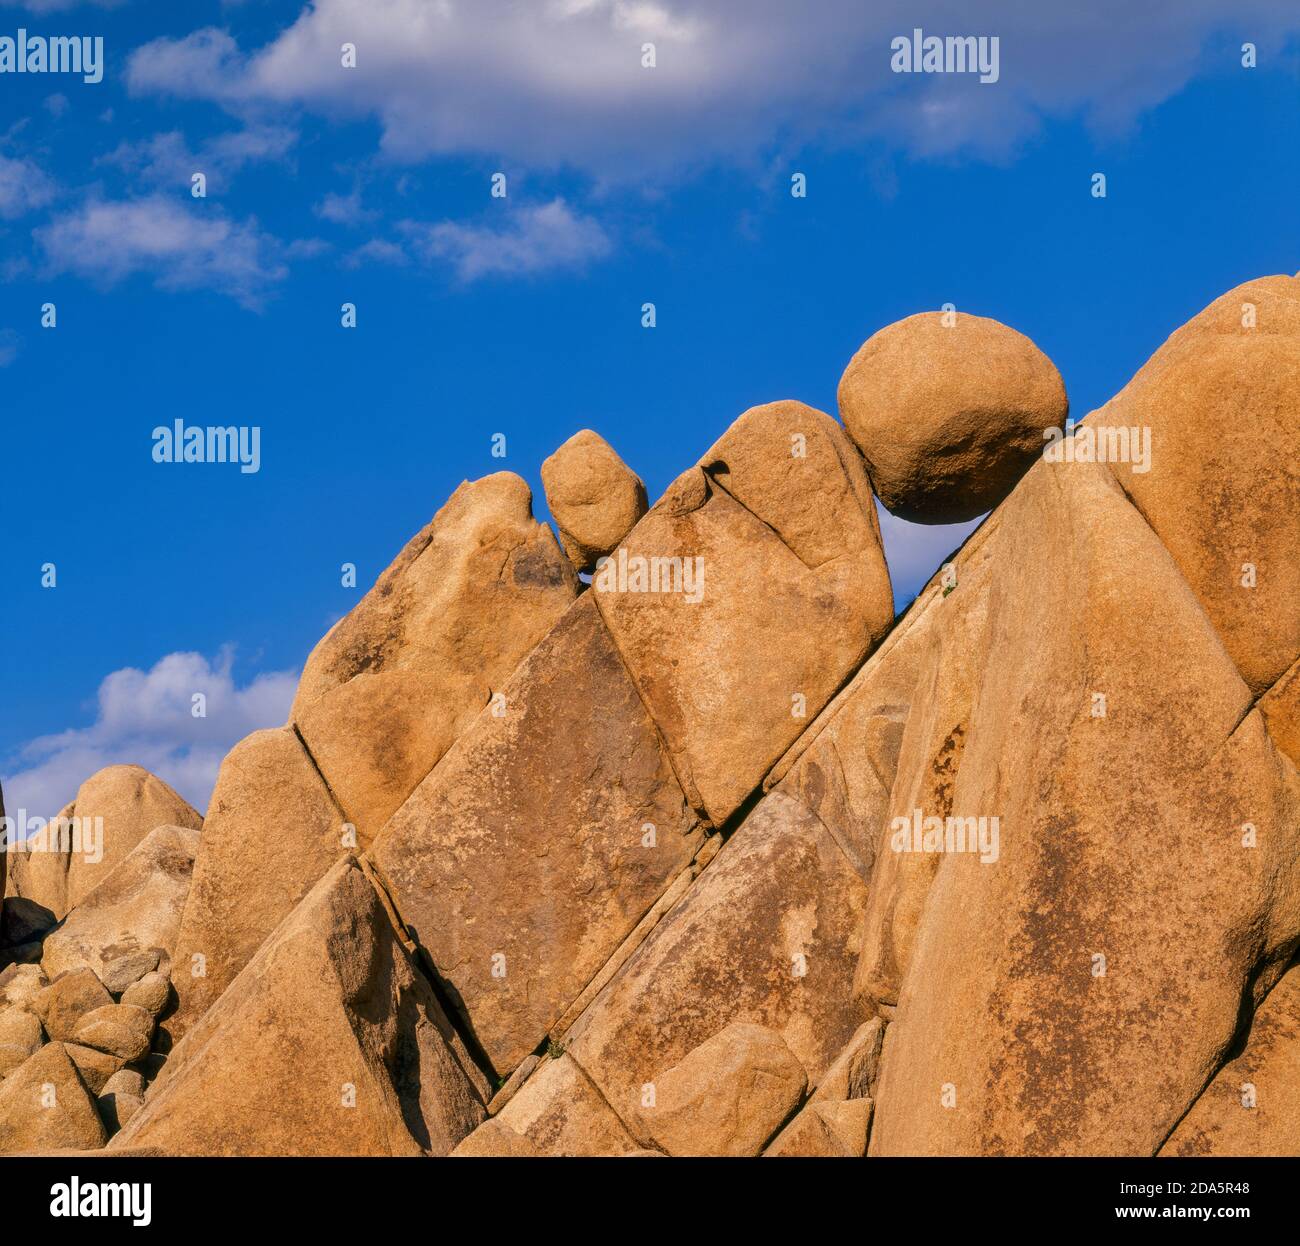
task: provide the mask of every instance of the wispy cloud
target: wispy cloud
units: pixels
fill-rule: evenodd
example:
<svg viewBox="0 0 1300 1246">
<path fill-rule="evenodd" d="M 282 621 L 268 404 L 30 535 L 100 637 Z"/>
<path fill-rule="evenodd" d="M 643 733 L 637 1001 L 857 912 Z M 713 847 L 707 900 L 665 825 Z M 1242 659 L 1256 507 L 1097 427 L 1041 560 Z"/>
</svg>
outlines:
<svg viewBox="0 0 1300 1246">
<path fill-rule="evenodd" d="M 54 199 L 57 191 L 55 183 L 42 169 L 29 159 L 7 157 L 0 153 L 0 219 L 12 220 L 45 206 Z"/>
<path fill-rule="evenodd" d="M 284 125 L 251 124 L 240 129 L 226 132 L 207 138 L 195 151 L 190 148 L 183 133 L 175 130 L 158 133 L 145 140 L 123 143 L 96 161 L 99 166 L 114 166 L 150 185 L 189 189 L 194 173 L 203 173 L 209 194 L 220 194 L 230 179 L 247 165 L 259 162 L 282 162 L 287 160 L 298 139 L 297 131 Z"/>
<path fill-rule="evenodd" d="M 370 240 L 347 255 L 343 261 L 345 267 L 353 269 L 376 263 L 394 266 L 405 266 L 410 262 L 405 250 L 398 244 L 382 238 L 376 238 Z"/>
<path fill-rule="evenodd" d="M 548 203 L 513 209 L 502 223 L 470 225 L 449 221 L 432 224 L 407 221 L 400 226 L 418 255 L 427 260 L 450 263 L 460 281 L 469 282 L 488 276 L 528 276 L 558 269 L 580 268 L 608 254 L 613 247 L 609 237 L 596 219 L 573 212 L 561 197 Z"/>
<path fill-rule="evenodd" d="M 72 799 L 82 781 L 106 765 L 136 763 L 162 777 L 199 809 L 205 809 L 222 759 L 234 744 L 252 731 L 285 723 L 298 679 L 294 671 L 262 673 L 240 687 L 233 677 L 233 649 L 225 648 L 212 661 L 194 652 L 176 652 L 163 657 L 148 671 L 125 667 L 108 675 L 97 688 L 95 721 L 89 726 L 33 739 L 9 760 L 4 784 L 6 805 L 11 813 L 21 807 L 33 816 L 48 817 Z M 206 717 L 193 716 L 194 694 L 206 697 Z"/>
<path fill-rule="evenodd" d="M 20 352 L 22 344 L 22 338 L 17 332 L 8 328 L 0 329 L 0 368 L 7 367 L 14 362 Z"/>
<path fill-rule="evenodd" d="M 161 195 L 118 201 L 91 199 L 33 232 L 52 273 L 70 272 L 110 286 L 134 274 L 151 275 L 159 288 L 170 290 L 213 289 L 252 309 L 261 306 L 270 290 L 287 275 L 280 242 L 259 230 L 254 218 L 236 221 L 205 205 L 202 211 Z"/>
<path fill-rule="evenodd" d="M 356 226 L 378 218 L 378 213 L 363 206 L 359 189 L 355 189 L 345 196 L 329 191 L 313 208 L 314 213 L 323 220 L 346 226 Z"/>
</svg>

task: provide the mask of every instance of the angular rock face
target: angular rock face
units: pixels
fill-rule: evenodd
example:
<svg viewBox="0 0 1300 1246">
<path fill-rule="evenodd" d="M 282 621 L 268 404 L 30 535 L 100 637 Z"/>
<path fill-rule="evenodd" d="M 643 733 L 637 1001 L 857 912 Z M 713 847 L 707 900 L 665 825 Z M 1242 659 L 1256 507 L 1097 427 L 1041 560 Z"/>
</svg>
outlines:
<svg viewBox="0 0 1300 1246">
<path fill-rule="evenodd" d="M 179 1035 L 216 1000 L 274 928 L 343 851 L 364 848 L 569 605 L 578 591 L 577 577 L 547 528 L 532 519 L 529 487 L 509 472 L 462 484 L 426 528 L 414 537 L 358 605 L 323 638 L 306 663 L 287 729 L 252 734 L 227 755 L 217 784 L 177 952 L 179 1009 L 171 1024 Z"/>
<path fill-rule="evenodd" d="M 57 1148 L 97 1148 L 103 1146 L 107 1135 L 93 1100 L 61 1043 L 51 1042 L 44 1046 L 0 1083 L 0 1153 L 47 1150 Z"/>
<path fill-rule="evenodd" d="M 802 404 L 784 401 L 746 411 L 694 468 L 677 480 L 593 579 L 594 599 L 672 755 L 674 767 L 691 799 L 718 826 L 725 822 L 888 629 L 893 617 L 892 596 L 871 495 L 861 461 L 834 420 Z"/>
<path fill-rule="evenodd" d="M 539 1155 L 560 1156 L 603 1156 L 628 1154 L 639 1147 L 619 1118 L 570 1056 L 564 1054 L 555 1059 L 544 1058 L 537 1071 L 494 1119 L 520 1137 Z"/>
<path fill-rule="evenodd" d="M 639 1117 L 643 1129 L 671 1156 L 755 1156 L 802 1100 L 807 1081 L 804 1069 L 779 1034 L 762 1026 L 734 1022 L 697 1047 L 675 1066 L 655 1076 L 642 1093 Z"/>
<path fill-rule="evenodd" d="M 34 1014 L 22 1008 L 9 1007 L 0 1012 L 0 1079 L 7 1076 L 40 1048 L 44 1042 L 43 1030 L 40 1022 Z"/>
<path fill-rule="evenodd" d="M 370 852 L 401 913 L 463 1008 L 477 1040 L 498 1072 L 508 1072 L 529 1053 L 691 858 L 702 837 L 650 720 L 590 597 L 581 599 L 507 683 L 499 706 L 488 708 L 391 821 Z"/>
<path fill-rule="evenodd" d="M 160 952 L 170 956 L 176 941 L 200 839 L 199 832 L 176 826 L 160 826 L 151 831 L 77 906 L 43 944 L 42 966 L 50 979 L 83 966 L 94 971 L 111 991 L 121 992 L 136 979 L 157 966 Z M 119 983 L 111 980 L 107 969 L 112 964 L 127 977 Z M 133 972 L 130 961 L 142 956 L 153 962 L 139 961 L 139 972 Z"/>
<path fill-rule="evenodd" d="M 827 1101 L 809 1102 L 763 1153 L 765 1157 L 836 1158 L 856 1158 L 864 1155 L 874 1105 L 868 1097 L 853 1100 L 834 1102 Z"/>
<path fill-rule="evenodd" d="M 838 403 L 846 428 L 866 460 L 872 484 L 887 509 L 905 519 L 925 523 L 953 523 L 974 518 L 1001 503 L 1043 450 L 1045 429 L 1062 427 L 1069 409 L 1064 386 L 1055 366 L 1028 338 L 997 321 L 964 313 L 923 313 L 905 318 L 877 332 L 854 354 L 839 384 Z"/>
<path fill-rule="evenodd" d="M 592 430 L 582 430 L 574 435 L 541 464 L 541 474 L 549 509 L 556 523 L 564 550 L 579 571 L 591 570 L 599 558 L 607 555 L 624 539 L 648 508 L 644 485 L 605 440 Z"/>
<path fill-rule="evenodd" d="M 530 1158 L 542 1156 L 542 1152 L 528 1140 L 496 1119 L 489 1119 L 468 1136 L 450 1153 L 452 1158 L 490 1158 L 497 1157 Z"/>
<path fill-rule="evenodd" d="M 289 727 L 250 736 L 225 760 L 186 898 L 194 830 L 154 828 L 46 935 L 69 901 L 69 856 L 23 853 L 11 864 L 6 929 L 23 937 L 0 974 L 0 1147 L 90 1152 L 118 1127 L 113 1154 L 758 1155 L 1215 1154 L 1299 1152 L 1300 948 L 1300 487 L 1300 281 L 1271 277 L 1231 292 L 1173 337 L 1126 390 L 1033 466 L 895 625 L 866 468 L 842 430 L 821 413 L 788 401 L 750 410 L 643 516 L 577 601 L 572 567 L 528 513 L 526 487 L 510 475 L 466 485 L 312 656 Z M 849 407 L 874 385 L 912 422 L 871 465 L 883 481 L 903 462 L 901 499 L 933 515 L 1012 488 L 1054 402 L 1053 371 L 1007 329 L 967 318 L 968 337 L 943 343 L 931 322 L 894 326 L 846 375 Z M 1084 450 L 1112 444 L 1108 424 L 1151 435 L 1149 468 Z M 1004 445 L 966 435 L 975 412 Z M 38 1115 L 37 1080 L 59 1111 Z"/>
<path fill-rule="evenodd" d="M 291 716 L 364 848 L 576 597 L 577 580 L 547 527 L 532 519 L 530 489 L 520 477 L 504 472 L 461 485 L 425 529 L 413 539 L 360 603 L 315 647 L 302 676 Z"/>
<path fill-rule="evenodd" d="M 932 585 L 887 644 L 868 662 L 781 784 L 821 794 L 817 814 L 845 841 L 877 839 L 867 937 L 857 988 L 865 1001 L 898 1009 L 886 1043 L 871 1142 L 872 1154 L 1152 1153 L 1214 1070 L 1234 1031 L 1241 993 L 1256 965 L 1279 956 L 1295 922 L 1285 882 L 1295 850 L 1296 779 L 1269 742 L 1247 689 L 1170 556 L 1103 466 L 1041 463 L 955 562 L 956 588 Z M 926 819 L 963 818 L 999 818 L 999 842 L 964 820 L 952 830 L 973 836 L 975 851 L 924 851 Z M 1267 930 L 1262 947 L 1223 940 L 1226 928 Z M 1260 848 L 1242 847 L 1244 824 L 1259 826 Z M 897 755 L 880 743 L 901 718 Z M 1190 873 L 1176 865 L 1191 853 L 1206 867 Z M 1159 716 L 1149 713 L 1153 688 L 1161 689 Z M 1179 939 L 1168 938 L 1170 914 L 1177 914 Z"/>
<path fill-rule="evenodd" d="M 1158 535 L 1196 595 L 1246 684 L 1259 697 L 1300 659 L 1300 441 L 1300 279 L 1276 275 L 1249 282 L 1223 295 L 1174 334 L 1116 397 L 1088 417 L 1075 437 L 1090 433 L 1109 450 L 1121 430 L 1128 430 L 1131 456 L 1140 433 L 1149 452 L 1146 462 L 1110 462 L 1111 471 Z"/>
<path fill-rule="evenodd" d="M 773 794 L 759 806 L 570 1031 L 567 1053 L 642 1146 L 655 1143 L 640 1109 L 644 1087 L 734 1022 L 764 1027 L 779 1035 L 804 1070 L 810 1085 L 816 1085 L 867 1017 L 852 998 L 852 983 L 866 901 L 866 885 L 820 823 L 803 806 L 783 794 Z"/>
<path fill-rule="evenodd" d="M 227 1155 L 445 1155 L 485 1118 L 482 1102 L 451 1043 L 456 1041 L 427 982 L 415 967 L 380 895 L 354 859 L 335 864 L 249 963 L 220 1000 L 176 1047 L 143 1106 L 113 1140 L 111 1150 L 151 1146 L 170 1154 Z"/>
<path fill-rule="evenodd" d="M 1277 983 L 1255 1015 L 1243 1050 L 1223 1066 L 1159 1152 L 1163 1155 L 1190 1156 L 1300 1156 L 1300 967 L 1292 967 Z"/>
<path fill-rule="evenodd" d="M 255 732 L 234 747 L 223 762 L 209 806 L 202 843 L 176 941 L 174 983 L 179 999 L 178 1011 L 171 1023 L 177 1037 L 216 1001 L 275 928 L 347 848 L 343 817 L 297 735 L 288 728 Z"/>
</svg>

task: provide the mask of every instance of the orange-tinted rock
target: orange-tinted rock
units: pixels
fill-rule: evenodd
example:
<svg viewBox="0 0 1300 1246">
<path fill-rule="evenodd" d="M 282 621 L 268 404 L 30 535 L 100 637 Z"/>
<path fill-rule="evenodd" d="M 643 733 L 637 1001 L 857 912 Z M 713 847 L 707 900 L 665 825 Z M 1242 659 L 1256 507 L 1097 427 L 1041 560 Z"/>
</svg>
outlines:
<svg viewBox="0 0 1300 1246">
<path fill-rule="evenodd" d="M 833 419 L 800 403 L 787 401 L 750 409 L 658 502 L 593 578 L 594 598 L 673 756 L 674 767 L 691 799 L 716 825 L 724 824 L 886 631 L 893 618 L 892 597 L 872 498 L 861 460 Z"/>
<path fill-rule="evenodd" d="M 160 826 L 149 832 L 123 860 L 95 887 L 44 941 L 41 964 L 51 979 L 75 968 L 91 968 L 112 993 L 118 993 L 158 964 L 160 953 L 170 956 L 176 941 L 200 841 L 200 832 L 176 826 Z"/>
<path fill-rule="evenodd" d="M 1225 1064 L 1179 1124 L 1160 1153 L 1181 1156 L 1300 1156 L 1300 968 L 1294 967 L 1281 978 L 1256 1013 L 1243 1051 Z"/>
<path fill-rule="evenodd" d="M 1114 462 L 1109 468 L 1159 536 L 1208 615 L 1244 681 L 1259 696 L 1300 658 L 1300 355 L 1300 279 L 1274 275 L 1246 283 L 1225 294 L 1175 332 L 1119 394 L 1085 421 L 1076 436 L 1094 428 L 1135 430 L 1150 440 L 1148 463 Z"/>
<path fill-rule="evenodd" d="M 875 492 L 890 512 L 917 523 L 953 523 L 974 518 L 999 504 L 1044 449 L 1044 429 L 1063 426 L 1069 408 L 1064 387 L 1056 367 L 1029 338 L 994 320 L 963 313 L 919 313 L 887 326 L 868 339 L 852 358 L 838 386 L 838 404 L 846 429 L 864 456 Z"/>
<path fill-rule="evenodd" d="M 578 589 L 576 576 L 548 528 L 532 517 L 530 489 L 520 477 L 505 471 L 461 486 L 348 615 L 323 638 L 307 661 L 291 716 L 340 805 L 359 832 L 358 846 L 364 848 L 572 602 Z"/>
<path fill-rule="evenodd" d="M 867 888 L 831 836 L 805 807 L 782 793 L 772 793 L 741 825 L 677 906 L 659 925 L 571 1030 L 567 1051 L 625 1121 L 636 1126 L 644 1087 L 732 1023 L 763 1026 L 779 1035 L 804 1069 L 810 1085 L 818 1083 L 869 1015 L 852 997 L 852 978 L 861 943 Z M 648 1133 L 637 1139 L 642 1146 L 653 1142 Z"/>
<path fill-rule="evenodd" d="M 236 745 L 223 761 L 213 794 L 176 943 L 172 980 L 179 998 L 178 1011 L 168 1023 L 177 1038 L 218 999 L 270 934 L 348 847 L 343 817 L 295 732 L 286 728 L 255 732 Z"/>
<path fill-rule="evenodd" d="M 228 1155 L 445 1155 L 485 1118 L 483 1105 L 451 1044 L 455 1039 L 427 982 L 411 960 L 380 896 L 354 859 L 334 865 L 265 944 L 222 997 L 177 1045 L 151 1090 L 146 1104 L 114 1139 L 113 1147 L 156 1147 L 169 1154 Z"/>
<path fill-rule="evenodd" d="M 805 1070 L 778 1033 L 761 1026 L 737 1022 L 730 1024 L 691 1051 L 676 1065 L 655 1075 L 642 1092 L 639 1116 L 642 1127 L 667 1154 L 681 1156 L 756 1156 L 802 1099 L 807 1083 Z"/>
<path fill-rule="evenodd" d="M 549 510 L 557 525 L 563 547 L 578 570 L 589 571 L 600 557 L 608 555 L 628 534 L 647 509 L 646 491 L 641 481 L 602 437 L 590 430 L 580 430 L 559 447 L 540 467 Z"/>
<path fill-rule="evenodd" d="M 475 1035 L 497 1072 L 508 1072 L 531 1052 L 679 872 L 687 867 L 702 835 L 664 755 L 657 734 L 589 597 L 582 598 L 506 684 L 498 714 L 489 707 L 391 821 L 370 852 L 403 917 L 461 1003 Z"/>
<path fill-rule="evenodd" d="M 58 1148 L 97 1148 L 103 1146 L 107 1136 L 93 1100 L 60 1042 L 51 1042 L 43 1047 L 0 1083 L 0 1153 L 28 1152 Z"/>
</svg>

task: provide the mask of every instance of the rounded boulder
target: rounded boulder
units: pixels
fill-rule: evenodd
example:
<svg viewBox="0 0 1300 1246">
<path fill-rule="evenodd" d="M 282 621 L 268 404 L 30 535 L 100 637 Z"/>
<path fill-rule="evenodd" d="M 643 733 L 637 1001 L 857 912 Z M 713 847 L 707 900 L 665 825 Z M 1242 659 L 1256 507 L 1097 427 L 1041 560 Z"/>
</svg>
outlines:
<svg viewBox="0 0 1300 1246">
<path fill-rule="evenodd" d="M 647 495 L 641 480 L 602 437 L 590 430 L 582 430 L 567 440 L 542 463 L 541 473 L 548 506 L 556 523 L 565 552 L 580 571 L 590 570 L 599 559 L 614 551 L 647 510 Z"/>
<path fill-rule="evenodd" d="M 1069 406 L 1063 382 L 1054 364 L 1028 337 L 995 320 L 959 313 L 923 313 L 900 320 L 875 333 L 854 355 L 840 381 L 837 400 L 845 427 L 864 457 L 875 492 L 889 512 L 912 522 L 937 524 L 963 522 L 991 510 L 1007 496 L 1044 448 L 1044 430 L 1064 425 Z"/>
</svg>

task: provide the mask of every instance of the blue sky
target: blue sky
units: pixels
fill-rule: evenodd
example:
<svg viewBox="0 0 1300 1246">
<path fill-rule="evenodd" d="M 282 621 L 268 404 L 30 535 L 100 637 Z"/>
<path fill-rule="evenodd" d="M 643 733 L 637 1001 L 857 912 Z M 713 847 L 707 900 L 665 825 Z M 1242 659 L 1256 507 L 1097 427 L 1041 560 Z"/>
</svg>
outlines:
<svg viewBox="0 0 1300 1246">
<path fill-rule="evenodd" d="M 103 35 L 105 78 L 0 74 L 0 372 L 7 469 L 0 510 L 5 632 L 0 652 L 0 771 L 9 808 L 51 814 L 97 766 L 120 760 L 150 765 L 202 807 L 223 752 L 248 730 L 282 721 L 304 656 L 463 479 L 508 467 L 529 480 L 542 518 L 539 462 L 577 428 L 595 427 L 645 479 L 652 499 L 749 405 L 791 396 L 833 413 L 837 380 L 857 345 L 887 322 L 946 303 L 1007 322 L 1032 337 L 1061 368 L 1076 419 L 1108 399 L 1177 325 L 1229 287 L 1257 275 L 1300 270 L 1300 8 L 1280 0 L 1062 6 L 1023 3 L 817 4 L 595 0 L 350 0 L 92 4 L 0 5 L 0 34 Z M 912 30 L 1000 37 L 1000 79 L 890 73 L 890 39 Z M 192 424 L 258 424 L 262 469 L 154 463 L 151 431 L 180 417 Z M 965 533 L 886 521 L 887 552 L 901 605 Z M 208 719 L 189 716 L 192 692 L 208 693 Z M 340 587 L 341 563 L 357 564 L 360 589 Z M 339 327 L 343 302 L 357 304 L 358 328 Z M 342 42 L 357 44 L 356 69 L 339 65 Z M 791 173 L 807 175 L 807 198 L 790 196 Z M 57 329 L 40 327 L 42 304 L 57 305 Z M 490 457 L 492 434 L 506 434 L 508 457 Z M 507 197 L 489 196 L 493 173 L 506 173 Z M 205 200 L 189 194 L 196 171 L 209 178 Z M 1090 195 L 1093 173 L 1107 174 L 1107 198 Z M 1258 66 L 1241 66 L 1245 40 L 1258 45 Z M 657 305 L 657 327 L 640 327 L 645 301 Z M 41 587 L 44 563 L 57 565 L 57 588 Z M 655 43 L 656 67 L 640 66 L 643 43 Z"/>
</svg>

